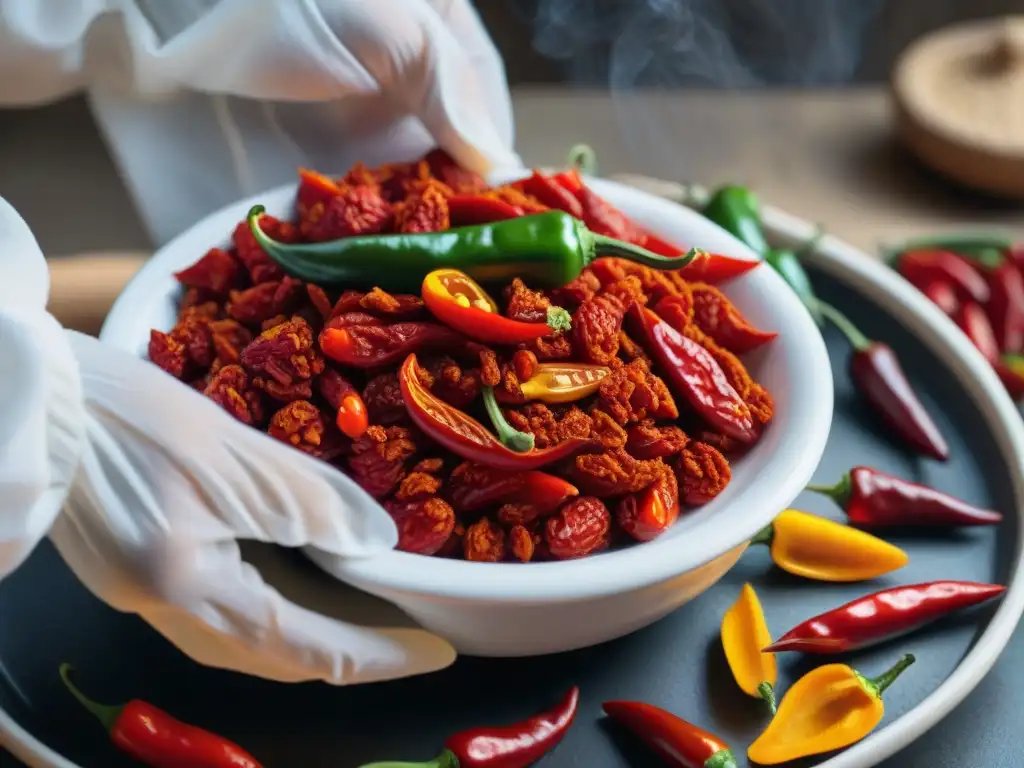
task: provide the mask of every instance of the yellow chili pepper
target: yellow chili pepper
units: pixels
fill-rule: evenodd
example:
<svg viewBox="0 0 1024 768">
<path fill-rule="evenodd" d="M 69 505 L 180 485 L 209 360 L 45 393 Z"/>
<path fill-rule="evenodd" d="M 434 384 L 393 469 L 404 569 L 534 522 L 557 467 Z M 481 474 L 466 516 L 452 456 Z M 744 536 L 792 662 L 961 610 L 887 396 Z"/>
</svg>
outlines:
<svg viewBox="0 0 1024 768">
<path fill-rule="evenodd" d="M 737 683 L 748 696 L 765 699 L 773 715 L 776 710 L 774 691 L 777 677 L 776 659 L 773 653 L 763 653 L 761 649 L 771 644 L 771 636 L 758 597 L 750 584 L 744 584 L 738 599 L 724 615 L 721 626 L 721 638 L 727 661 Z"/>
<path fill-rule="evenodd" d="M 903 567 L 910 559 L 903 550 L 861 530 L 843 525 L 823 517 L 789 509 L 779 514 L 772 523 L 760 532 L 750 543 L 769 544 L 772 558 L 776 565 L 793 574 L 811 579 L 836 582 L 849 582 L 871 579 Z"/>
<path fill-rule="evenodd" d="M 891 668 L 877 678 L 869 679 L 845 664 L 830 664 L 814 669 L 797 681 L 783 697 L 776 715 L 762 734 L 748 749 L 748 759 L 762 765 L 774 765 L 843 748 L 863 739 L 878 725 L 885 713 L 881 695 L 903 671 L 915 662 L 914 655 L 906 654 Z"/>
<path fill-rule="evenodd" d="M 602 382 L 610 373 L 610 369 L 603 366 L 568 363 L 543 363 L 538 365 L 534 374 L 520 385 L 523 395 L 529 400 L 538 400 L 545 403 L 562 403 L 578 401 L 596 392 Z"/>
</svg>

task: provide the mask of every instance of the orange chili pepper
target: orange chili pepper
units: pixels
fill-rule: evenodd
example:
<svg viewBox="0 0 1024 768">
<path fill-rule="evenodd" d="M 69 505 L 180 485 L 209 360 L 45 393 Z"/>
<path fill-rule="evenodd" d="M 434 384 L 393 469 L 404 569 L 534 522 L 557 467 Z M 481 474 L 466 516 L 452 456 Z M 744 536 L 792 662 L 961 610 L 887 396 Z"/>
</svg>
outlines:
<svg viewBox="0 0 1024 768">
<path fill-rule="evenodd" d="M 429 273 L 424 279 L 421 290 L 422 299 L 432 314 L 447 325 L 478 341 L 500 344 L 511 344 L 528 341 L 549 334 L 554 330 L 567 331 L 571 326 L 570 314 L 562 307 L 548 307 L 546 323 L 530 323 L 518 321 L 500 315 L 495 303 L 479 285 L 463 272 L 453 269 L 440 269 Z"/>
<path fill-rule="evenodd" d="M 849 582 L 870 579 L 903 567 L 910 559 L 903 550 L 863 531 L 837 523 L 826 518 L 790 509 L 779 514 L 772 523 L 755 536 L 751 544 L 769 544 L 772 560 L 782 569 L 799 576 L 822 581 Z"/>
<path fill-rule="evenodd" d="M 744 584 L 739 597 L 725 614 L 721 626 L 721 640 L 728 664 L 738 685 L 748 696 L 764 699 L 773 715 L 776 711 L 774 689 L 777 679 L 777 667 L 774 653 L 761 651 L 771 643 L 771 636 L 758 597 L 750 584 Z"/>
<path fill-rule="evenodd" d="M 890 669 L 876 678 L 869 679 L 845 664 L 831 664 L 816 668 L 797 681 L 784 696 L 775 716 L 761 736 L 748 748 L 748 759 L 761 765 L 776 765 L 807 756 L 825 753 L 846 747 L 864 738 L 878 725 L 885 713 L 881 695 L 914 660 L 914 655 L 906 654 Z"/>
<path fill-rule="evenodd" d="M 520 388 L 527 400 L 536 400 L 551 404 L 577 401 L 595 393 L 603 382 L 610 374 L 610 369 L 604 366 L 584 364 L 555 362 L 538 364 L 534 374 L 526 381 L 521 383 Z"/>
<path fill-rule="evenodd" d="M 338 409 L 336 417 L 336 424 L 343 434 L 352 439 L 357 439 L 365 433 L 369 425 L 368 411 L 362 398 L 357 392 L 351 392 L 343 397 Z"/>
</svg>

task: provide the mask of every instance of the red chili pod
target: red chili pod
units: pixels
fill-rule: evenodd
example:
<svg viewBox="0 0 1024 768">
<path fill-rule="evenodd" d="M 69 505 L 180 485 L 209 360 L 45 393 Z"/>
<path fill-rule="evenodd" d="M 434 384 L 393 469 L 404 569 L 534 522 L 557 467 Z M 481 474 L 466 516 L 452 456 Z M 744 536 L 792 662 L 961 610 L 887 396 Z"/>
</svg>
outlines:
<svg viewBox="0 0 1024 768">
<path fill-rule="evenodd" d="M 661 758 L 665 765 L 675 768 L 738 768 L 730 747 L 724 741 L 667 711 L 647 703 L 632 701 L 606 701 L 602 706 L 606 714 L 616 722 L 633 733 L 646 744 Z"/>
<path fill-rule="evenodd" d="M 990 322 L 994 332 L 994 339 L 1000 351 L 1008 353 L 1018 353 L 1024 351 L 1024 277 L 1016 264 L 1007 259 L 1003 264 L 988 273 L 991 296 L 986 308 Z"/>
<path fill-rule="evenodd" d="M 972 301 L 967 301 L 962 303 L 955 318 L 957 324 L 974 345 L 982 354 L 988 362 L 993 363 L 999 359 L 1000 351 L 992 325 L 987 314 L 982 306 Z"/>
<path fill-rule="evenodd" d="M 977 302 L 983 304 L 989 300 L 990 288 L 983 274 L 974 266 L 950 250 L 909 250 L 900 254 L 896 263 L 897 270 L 906 279 L 920 289 L 936 279 L 951 284 L 960 300 Z"/>
<path fill-rule="evenodd" d="M 858 650 L 907 633 L 952 613 L 982 603 L 1003 593 L 1007 589 L 1003 585 L 953 581 L 936 581 L 886 589 L 858 599 L 807 620 L 793 628 L 761 652 L 778 652 L 795 651 L 813 654 L 833 654 Z"/>
<path fill-rule="evenodd" d="M 949 283 L 941 280 L 933 280 L 920 289 L 928 299 L 937 306 L 947 315 L 954 319 L 960 305 L 955 290 Z"/>
<path fill-rule="evenodd" d="M 867 466 L 856 466 L 833 486 L 809 485 L 806 490 L 828 496 L 845 511 L 851 524 L 864 528 L 894 526 L 973 526 L 998 524 L 1004 517 L 994 510 L 981 508 L 927 486 L 911 482 Z"/>
</svg>

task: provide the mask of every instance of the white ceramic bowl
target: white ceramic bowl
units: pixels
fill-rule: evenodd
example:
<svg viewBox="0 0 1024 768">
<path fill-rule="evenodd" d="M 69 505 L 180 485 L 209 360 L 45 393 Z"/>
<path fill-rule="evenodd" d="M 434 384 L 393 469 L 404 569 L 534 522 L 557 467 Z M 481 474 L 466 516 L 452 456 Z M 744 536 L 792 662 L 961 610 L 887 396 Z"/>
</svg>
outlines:
<svg viewBox="0 0 1024 768">
<path fill-rule="evenodd" d="M 460 653 L 490 656 L 536 655 L 585 647 L 623 635 L 649 625 L 703 592 L 723 575 L 743 553 L 749 539 L 795 498 L 810 478 L 823 453 L 832 417 L 833 389 L 826 348 L 816 327 L 793 293 L 773 271 L 764 266 L 722 287 L 755 326 L 780 331 L 776 341 L 745 359 L 754 377 L 770 390 L 776 402 L 775 418 L 755 448 L 733 465 L 732 482 L 716 500 L 680 518 L 675 526 L 655 541 L 574 561 L 528 564 L 485 564 L 426 557 L 393 550 L 370 559 L 342 561 L 313 550 L 307 553 L 319 566 L 344 582 L 396 604 L 422 626 L 449 639 Z M 212 214 L 160 250 L 123 291 L 107 319 L 100 338 L 109 343 L 145 357 L 150 328 L 167 330 L 174 324 L 178 286 L 172 274 L 196 260 L 210 247 L 226 244 L 233 229 L 254 203 L 263 203 L 271 215 L 290 216 L 296 187 L 288 185 L 237 203 Z M 733 237 L 691 210 L 613 182 L 592 179 L 592 187 L 647 229 L 670 241 L 753 259 L 753 254 Z M 501 174 L 496 182 L 519 174 Z M 377 503 L 366 495 L 366 505 Z"/>
</svg>

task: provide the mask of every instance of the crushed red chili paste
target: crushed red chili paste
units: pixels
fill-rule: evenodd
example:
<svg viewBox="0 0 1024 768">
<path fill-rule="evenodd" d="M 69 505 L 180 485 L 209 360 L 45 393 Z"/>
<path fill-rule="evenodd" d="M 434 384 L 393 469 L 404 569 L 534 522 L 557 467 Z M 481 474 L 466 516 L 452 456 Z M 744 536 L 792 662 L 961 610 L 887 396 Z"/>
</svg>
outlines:
<svg viewBox="0 0 1024 768">
<path fill-rule="evenodd" d="M 571 328 L 516 343 L 483 345 L 450 332 L 417 295 L 393 292 L 388 285 L 330 289 L 289 276 L 262 251 L 243 221 L 220 244 L 196 255 L 196 262 L 176 274 L 183 294 L 175 327 L 151 331 L 149 360 L 244 423 L 347 473 L 390 513 L 399 532 L 399 550 L 422 555 L 485 562 L 521 563 L 584 557 L 642 538 L 629 529 L 629 517 L 610 512 L 650 504 L 652 484 L 676 488 L 683 510 L 712 501 L 731 482 L 732 465 L 749 447 L 718 431 L 661 365 L 665 359 L 629 320 L 631 307 L 641 305 L 711 354 L 719 379 L 728 381 L 750 413 L 759 436 L 773 419 L 773 397 L 752 376 L 720 328 L 721 317 L 742 326 L 744 316 L 719 289 L 615 258 L 598 259 L 567 285 L 544 291 L 519 278 L 489 289 L 501 316 L 522 323 L 543 323 L 554 306 L 572 316 Z M 480 176 L 463 170 L 443 152 L 436 149 L 418 161 L 372 168 L 359 164 L 337 179 L 303 171 L 292 218 L 261 217 L 260 227 L 280 242 L 312 242 L 378 234 L 439 232 L 452 227 L 451 200 L 465 219 L 467 200 L 481 200 L 481 213 L 502 206 L 528 216 L 548 209 L 514 183 L 490 188 Z M 483 404 L 482 389 L 493 387 L 508 425 L 533 437 L 534 450 L 555 450 L 566 442 L 587 442 L 589 450 L 555 457 L 549 465 L 519 472 L 487 467 L 484 456 L 457 455 L 428 436 L 407 408 L 400 371 L 410 349 L 417 355 L 413 377 L 434 400 L 472 416 L 494 434 Z M 568 401 L 539 397 L 550 366 L 604 367 L 601 384 Z M 568 190 L 591 219 L 643 244 L 644 232 L 586 187 Z M 334 328 L 360 344 L 359 366 L 347 364 L 345 354 L 324 354 L 323 339 Z M 366 413 L 365 428 L 355 440 L 340 432 L 337 419 L 354 408 Z"/>
</svg>

